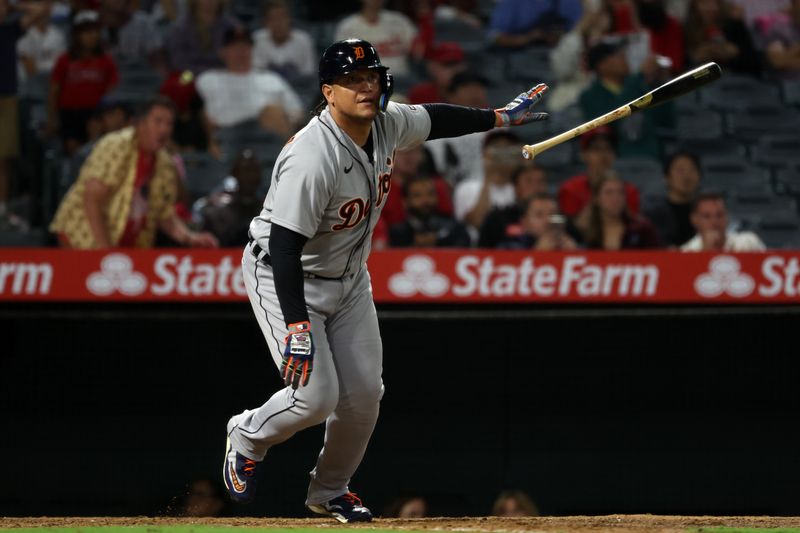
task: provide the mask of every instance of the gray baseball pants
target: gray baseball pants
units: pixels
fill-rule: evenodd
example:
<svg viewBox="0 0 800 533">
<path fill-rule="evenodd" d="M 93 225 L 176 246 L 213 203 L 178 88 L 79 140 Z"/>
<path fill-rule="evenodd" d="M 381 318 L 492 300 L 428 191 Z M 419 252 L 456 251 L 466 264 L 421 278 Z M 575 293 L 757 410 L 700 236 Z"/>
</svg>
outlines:
<svg viewBox="0 0 800 533">
<path fill-rule="evenodd" d="M 290 386 L 279 390 L 261 406 L 234 416 L 228 423 L 229 438 L 234 449 L 251 460 L 262 461 L 271 446 L 285 441 L 302 429 L 325 422 L 326 426 L 324 445 L 312 471 L 306 505 L 324 503 L 349 491 L 348 484 L 363 457 L 378 416 L 380 400 L 383 394 L 382 371 L 382 346 L 368 271 L 364 268 L 354 275 L 341 280 L 305 279 L 305 295 L 315 350 L 312 373 L 307 386 L 293 390 Z M 244 251 L 242 270 L 247 294 L 276 366 L 280 369 L 287 331 L 276 294 L 271 267 L 255 260 L 249 244 Z"/>
</svg>

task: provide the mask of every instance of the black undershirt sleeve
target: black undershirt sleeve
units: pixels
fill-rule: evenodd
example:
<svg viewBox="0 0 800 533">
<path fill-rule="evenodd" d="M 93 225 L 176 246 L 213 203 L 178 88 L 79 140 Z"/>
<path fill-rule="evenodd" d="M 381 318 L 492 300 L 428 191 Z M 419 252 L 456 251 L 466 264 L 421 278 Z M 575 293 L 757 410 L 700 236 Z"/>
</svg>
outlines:
<svg viewBox="0 0 800 533">
<path fill-rule="evenodd" d="M 304 278 L 301 260 L 302 250 L 308 239 L 304 236 L 294 231 L 273 223 L 271 227 L 269 242 L 269 251 L 274 279 L 275 289 L 286 325 L 309 320 L 304 293 Z"/>
<path fill-rule="evenodd" d="M 439 103 L 440 104 L 422 104 L 423 108 L 427 111 L 430 117 L 431 127 L 427 140 L 442 138 L 456 137 L 472 133 L 487 131 L 495 127 L 496 116 L 493 109 L 483 109 Z"/>
</svg>

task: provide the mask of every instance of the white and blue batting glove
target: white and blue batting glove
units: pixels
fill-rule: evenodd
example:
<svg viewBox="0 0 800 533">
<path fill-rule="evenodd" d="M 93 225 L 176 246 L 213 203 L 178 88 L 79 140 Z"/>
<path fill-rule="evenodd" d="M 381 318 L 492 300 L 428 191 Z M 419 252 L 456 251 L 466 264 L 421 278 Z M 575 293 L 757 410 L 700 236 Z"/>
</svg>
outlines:
<svg viewBox="0 0 800 533">
<path fill-rule="evenodd" d="M 545 120 L 549 118 L 548 113 L 531 111 L 533 107 L 542 100 L 544 92 L 548 90 L 548 86 L 542 83 L 535 86 L 531 89 L 522 93 L 504 107 L 495 111 L 502 121 L 503 126 L 516 126 L 526 124 L 531 122 Z"/>
</svg>

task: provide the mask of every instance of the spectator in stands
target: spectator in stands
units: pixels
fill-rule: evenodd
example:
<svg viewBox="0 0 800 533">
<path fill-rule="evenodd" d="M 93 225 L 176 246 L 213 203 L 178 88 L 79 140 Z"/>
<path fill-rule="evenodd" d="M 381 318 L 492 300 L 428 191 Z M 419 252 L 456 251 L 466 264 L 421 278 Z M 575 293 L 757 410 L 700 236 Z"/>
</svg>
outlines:
<svg viewBox="0 0 800 533">
<path fill-rule="evenodd" d="M 46 74 L 51 72 L 58 57 L 66 50 L 67 46 L 65 37 L 61 30 L 51 23 L 50 18 L 52 7 L 52 1 L 42 1 L 43 8 L 23 37 L 17 42 L 17 51 L 24 74 L 28 79 L 40 74 Z"/>
<path fill-rule="evenodd" d="M 211 129 L 229 127 L 249 121 L 255 120 L 265 129 L 274 132 L 287 138 L 294 132 L 296 123 L 302 118 L 304 110 L 299 97 L 285 80 L 277 74 L 267 71 L 255 71 L 252 67 L 253 42 L 250 34 L 245 28 L 233 27 L 226 30 L 221 52 L 225 65 L 225 69 L 211 69 L 200 75 L 197 80 L 197 89 L 203 99 L 205 106 L 205 114 Z"/>
<path fill-rule="evenodd" d="M 622 40 L 602 40 L 589 50 L 587 56 L 588 67 L 596 74 L 596 80 L 580 95 L 580 106 L 585 118 L 595 117 L 610 111 L 639 97 L 651 89 L 645 78 L 658 78 L 655 74 L 644 72 L 631 75 Z M 674 125 L 673 107 L 669 103 L 657 108 L 633 115 L 624 120 L 611 125 L 617 136 L 618 153 L 620 157 L 641 156 L 660 158 L 660 144 L 657 134 L 657 127 L 670 127 Z M 648 61 L 643 67 L 659 68 Z"/>
<path fill-rule="evenodd" d="M 112 57 L 105 52 L 101 36 L 98 15 L 92 11 L 81 11 L 75 16 L 69 50 L 59 57 L 52 72 L 48 101 L 48 114 L 47 133 L 51 134 L 58 130 L 67 155 L 71 156 L 88 140 L 87 123 L 104 96 L 118 83 L 119 77 L 116 64 Z"/>
<path fill-rule="evenodd" d="M 470 243 L 470 238 L 465 227 L 453 218 L 437 214 L 438 197 L 434 180 L 428 175 L 418 175 L 406 179 L 403 188 L 403 193 L 407 214 L 406 220 L 389 228 L 389 241 L 391 247 L 468 247 Z"/>
<path fill-rule="evenodd" d="M 724 197 L 720 194 L 712 192 L 706 192 L 698 194 L 692 206 L 691 221 L 697 234 L 682 246 L 680 250 L 685 252 L 708 251 L 743 252 L 764 251 L 766 247 L 759 237 L 753 232 L 739 232 L 728 230 L 729 219 Z"/>
<path fill-rule="evenodd" d="M 604 176 L 613 168 L 616 158 L 616 150 L 615 137 L 612 130 L 605 125 L 585 133 L 580 139 L 581 149 L 581 158 L 586 166 L 586 172 L 575 176 L 562 183 L 558 192 L 558 199 L 561 212 L 569 217 L 575 217 L 590 203 L 592 186 Z M 625 183 L 628 210 L 633 214 L 638 214 L 640 209 L 640 195 L 638 189 L 631 184 Z"/>
<path fill-rule="evenodd" d="M 7 204 L 10 197 L 10 187 L 12 164 L 17 157 L 19 148 L 18 113 L 18 70 L 17 43 L 24 31 L 39 17 L 45 6 L 38 3 L 34 4 L 20 3 L 12 7 L 7 0 L 0 0 L 0 228 L 11 227 L 22 229 L 26 226 L 23 220 L 10 212 Z"/>
<path fill-rule="evenodd" d="M 261 199 L 257 194 L 261 181 L 262 167 L 252 151 L 248 149 L 241 152 L 234 161 L 230 177 L 226 179 L 224 190 L 210 195 L 197 201 L 194 209 L 198 214 L 201 228 L 216 236 L 221 247 L 241 247 L 248 243 L 248 230 L 250 222 L 261 210 Z"/>
<path fill-rule="evenodd" d="M 759 75 L 761 64 L 750 33 L 743 20 L 730 16 L 727 6 L 720 0 L 692 0 L 688 19 L 685 27 L 686 49 L 691 63 L 697 65 L 712 61 L 719 63 L 723 69 L 744 74 Z"/>
<path fill-rule="evenodd" d="M 767 35 L 766 42 L 766 54 L 769 66 L 783 79 L 800 80 L 800 0 L 793 0 L 791 4 L 790 16 L 773 26 Z"/>
<path fill-rule="evenodd" d="M 173 26 L 166 37 L 165 48 L 170 69 L 180 75 L 186 70 L 196 76 L 211 68 L 221 68 L 223 64 L 218 52 L 223 45 L 224 35 L 229 28 L 237 26 L 238 22 L 224 11 L 225 3 L 221 0 L 192 0 L 189 4 L 188 14 Z"/>
<path fill-rule="evenodd" d="M 522 228 L 520 221 L 527 208 L 529 199 L 537 195 L 547 194 L 547 180 L 545 170 L 533 162 L 526 161 L 516 169 L 512 176 L 511 180 L 514 186 L 515 201 L 512 205 L 491 209 L 480 228 L 478 246 L 482 248 L 496 248 L 501 241 L 518 236 L 522 234 Z"/>
<path fill-rule="evenodd" d="M 301 29 L 293 28 L 289 7 L 285 0 L 271 0 L 267 5 L 264 12 L 264 27 L 254 32 L 253 66 L 259 70 L 269 69 L 278 73 L 289 80 L 310 76 L 316 72 L 318 58 L 316 52 L 315 45 L 310 35 Z"/>
<path fill-rule="evenodd" d="M 384 0 L 362 0 L 362 7 L 361 11 L 345 18 L 338 25 L 335 32 L 334 41 L 352 38 L 360 38 L 369 41 L 377 50 L 383 65 L 389 68 L 392 73 L 397 76 L 409 75 L 408 57 L 412 52 L 412 45 L 417 33 L 417 29 L 409 18 L 398 12 L 383 9 Z"/>
<path fill-rule="evenodd" d="M 100 128 L 99 135 L 94 139 L 81 146 L 69 161 L 68 179 L 62 184 L 61 195 L 66 192 L 65 188 L 72 185 L 78 177 L 81 169 L 91 153 L 101 136 L 120 130 L 131 125 L 132 115 L 132 109 L 127 103 L 120 101 L 110 100 L 101 103 L 97 113 Z"/>
<path fill-rule="evenodd" d="M 476 239 L 478 231 L 492 208 L 505 207 L 515 203 L 515 193 L 511 178 L 519 163 L 519 154 L 520 138 L 511 131 L 501 129 L 491 131 L 486 135 L 483 145 L 483 175 L 478 179 L 471 179 L 460 182 L 454 192 L 454 208 L 456 219 L 463 221 L 467 224 Z"/>
<path fill-rule="evenodd" d="M 440 139 L 425 142 L 425 146 L 430 151 L 437 169 L 444 179 L 452 186 L 456 186 L 464 180 L 481 178 L 483 165 L 482 148 L 486 132 L 479 132 L 454 138 Z M 449 87 L 447 100 L 450 104 L 484 108 L 489 106 L 487 91 L 488 80 L 481 75 L 467 71 L 454 75 Z"/>
<path fill-rule="evenodd" d="M 484 25 L 481 19 L 476 13 L 478 6 L 477 0 L 445 0 L 435 5 L 434 16 L 435 21 L 445 22 L 457 20 L 467 26 L 471 26 L 477 30 L 481 30 Z"/>
<path fill-rule="evenodd" d="M 217 240 L 210 234 L 191 231 L 175 214 L 174 207 L 177 194 L 176 170 L 166 147 L 171 134 L 175 108 L 169 99 L 159 96 L 147 102 L 138 114 L 136 125 L 107 135 L 99 142 L 82 168 L 77 182 L 72 186 L 59 207 L 50 228 L 58 237 L 62 246 L 77 249 L 91 249 L 115 247 L 152 247 L 157 228 L 177 242 L 189 246 L 217 247 Z"/>
<path fill-rule="evenodd" d="M 430 51 L 425 64 L 430 81 L 422 82 L 415 85 L 408 91 L 408 98 L 411 104 L 417 104 L 448 101 L 448 90 L 455 75 L 467 69 L 463 48 L 456 42 L 443 42 L 435 45 Z"/>
<path fill-rule="evenodd" d="M 792 0 L 728 0 L 730 8 L 738 8 L 739 13 L 734 10 L 732 10 L 737 17 L 742 18 L 749 29 L 756 31 L 769 31 L 769 26 L 789 10 Z"/>
<path fill-rule="evenodd" d="M 102 0 L 100 11 L 100 21 L 109 52 L 121 63 L 148 65 L 160 70 L 165 68 L 162 37 L 152 16 L 138 8 L 138 0 Z"/>
<path fill-rule="evenodd" d="M 689 152 L 681 151 L 673 154 L 666 161 L 664 170 L 666 186 L 666 195 L 645 209 L 645 215 L 655 226 L 664 244 L 668 246 L 680 246 L 692 237 L 695 233 L 691 220 L 691 206 L 700 184 L 701 174 L 701 167 L 699 159 L 695 154 Z"/>
<path fill-rule="evenodd" d="M 556 200 L 546 194 L 537 194 L 529 199 L 519 223 L 520 231 L 517 235 L 509 235 L 498 244 L 497 248 L 512 249 L 533 249 L 541 251 L 566 250 L 573 250 L 577 248 L 576 240 L 579 236 L 576 229 L 569 222 L 567 218 L 559 214 Z"/>
<path fill-rule="evenodd" d="M 541 44 L 554 45 L 563 34 L 574 26 L 580 18 L 582 13 L 582 0 L 499 0 L 493 10 L 489 25 L 489 40 L 496 46 L 506 48 L 519 48 L 534 44 Z"/>
<path fill-rule="evenodd" d="M 381 219 L 389 226 L 405 221 L 407 215 L 405 202 L 402 193 L 406 181 L 421 175 L 427 175 L 433 179 L 437 193 L 437 213 L 448 217 L 453 215 L 452 191 L 448 183 L 436 174 L 429 155 L 423 146 L 417 146 L 406 150 L 399 150 L 395 152 L 391 176 L 391 190 L 396 191 L 389 194 L 381 214 Z"/>
<path fill-rule="evenodd" d="M 575 224 L 581 232 L 587 248 L 591 249 L 610 250 L 654 248 L 660 246 L 660 239 L 654 227 L 647 219 L 631 214 L 626 206 L 625 183 L 613 172 L 609 172 L 592 185 L 592 201 L 577 218 Z"/>
<path fill-rule="evenodd" d="M 650 40 L 650 48 L 652 53 L 669 59 L 670 63 L 669 68 L 671 74 L 675 75 L 684 72 L 684 50 L 683 27 L 681 23 L 666 12 L 665 0 L 637 0 L 636 5 L 638 18 L 642 26 L 647 30 Z"/>
<path fill-rule="evenodd" d="M 409 495 L 395 498 L 385 507 L 382 517 L 387 518 L 424 518 L 429 516 L 428 504 L 425 498 L 419 495 Z"/>
<path fill-rule="evenodd" d="M 513 517 L 530 516 L 539 516 L 539 512 L 533 501 L 527 493 L 519 490 L 506 490 L 500 493 L 493 506 L 492 513 L 493 516 Z"/>
</svg>

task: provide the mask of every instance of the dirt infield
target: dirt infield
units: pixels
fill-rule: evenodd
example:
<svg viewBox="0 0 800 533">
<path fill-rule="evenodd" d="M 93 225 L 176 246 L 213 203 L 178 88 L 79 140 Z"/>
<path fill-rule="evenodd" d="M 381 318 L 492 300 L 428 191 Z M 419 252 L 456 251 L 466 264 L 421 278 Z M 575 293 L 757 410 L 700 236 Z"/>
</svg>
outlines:
<svg viewBox="0 0 800 533">
<path fill-rule="evenodd" d="M 358 526 L 373 529 L 464 531 L 501 531 L 518 532 L 531 531 L 578 532 L 589 531 L 593 532 L 658 533 L 670 533 L 694 529 L 725 527 L 738 528 L 800 528 L 800 517 L 727 517 L 691 516 L 623 515 L 596 516 L 504 518 L 488 517 L 407 519 L 378 519 L 371 523 Z M 339 523 L 324 519 L 238 518 L 208 519 L 130 517 L 61 518 L 51 517 L 23 518 L 7 518 L 0 518 L 0 529 L 13 528 L 81 528 L 111 526 L 145 526 L 154 528 L 174 526 L 228 526 L 258 528 L 321 528 L 340 527 Z"/>
</svg>

